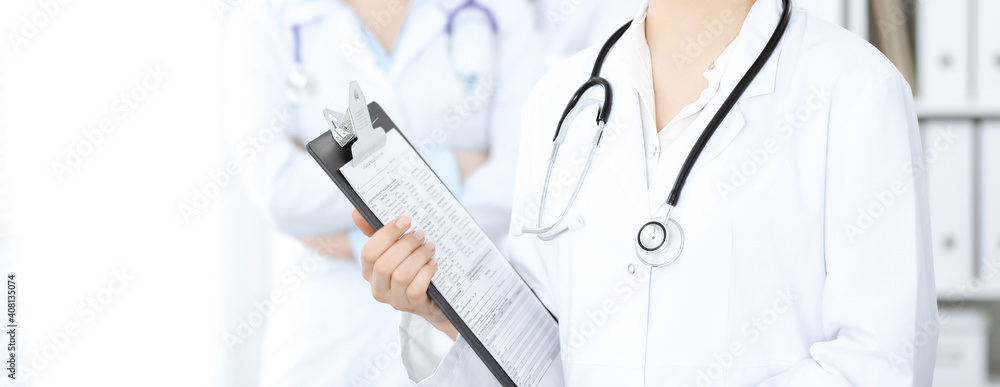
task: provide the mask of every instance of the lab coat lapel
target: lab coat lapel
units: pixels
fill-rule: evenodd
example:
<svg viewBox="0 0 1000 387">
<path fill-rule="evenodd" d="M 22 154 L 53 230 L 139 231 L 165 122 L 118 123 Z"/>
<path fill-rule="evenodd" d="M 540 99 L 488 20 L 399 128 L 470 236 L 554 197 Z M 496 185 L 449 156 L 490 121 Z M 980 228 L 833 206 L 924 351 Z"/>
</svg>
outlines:
<svg viewBox="0 0 1000 387">
<path fill-rule="evenodd" d="M 605 65 L 606 77 L 612 86 L 614 97 L 612 110 L 594 162 L 596 168 L 608 168 L 607 175 L 616 180 L 616 186 L 622 188 L 623 200 L 636 210 L 647 211 L 645 204 L 648 190 L 647 167 L 638 94 L 629 72 L 612 65 L 610 61 Z"/>
<path fill-rule="evenodd" d="M 661 154 L 652 183 L 649 189 L 648 199 L 651 212 L 657 210 L 666 200 L 687 157 L 712 115 L 703 114 L 676 140 Z M 692 174 L 696 174 L 700 166 L 707 162 L 725 146 L 721 144 L 724 137 L 734 137 L 746 124 L 742 113 L 737 104 L 722 123 L 706 146 L 694 167 Z M 716 98 L 706 107 L 716 110 L 721 103 L 721 99 Z"/>
<path fill-rule="evenodd" d="M 418 7 L 409 12 L 401 29 L 406 34 L 400 34 L 399 38 L 391 55 L 393 59 L 390 71 L 390 78 L 397 79 L 413 60 L 426 51 L 427 47 L 439 36 L 445 34 L 445 28 L 447 21 L 447 14 L 450 4 L 454 2 L 450 0 L 440 0 L 436 1 L 429 1 L 425 4 L 419 5 L 415 2 L 411 7 Z"/>
<path fill-rule="evenodd" d="M 363 27 L 349 6 L 341 2 L 319 1 L 303 1 L 289 5 L 282 16 L 285 25 L 291 28 L 298 26 L 302 31 L 300 35 L 303 59 L 307 68 L 317 59 L 309 57 L 308 47 L 318 43 L 324 46 L 331 53 L 330 57 L 342 57 L 344 62 L 351 64 L 359 71 L 378 67 L 374 54 L 359 35 Z M 314 28 L 322 29 L 318 34 L 308 32 Z"/>
<path fill-rule="evenodd" d="M 282 18 L 284 25 L 291 26 L 299 26 L 308 24 L 314 22 L 331 14 L 331 11 L 337 4 L 325 1 L 301 1 L 289 5 L 284 11 Z"/>
<path fill-rule="evenodd" d="M 396 93 L 392 92 L 394 85 L 392 81 L 380 66 L 372 47 L 368 46 L 360 36 L 362 27 L 359 20 L 348 5 L 339 2 L 326 2 L 331 9 L 325 12 L 325 19 L 319 22 L 322 29 L 318 36 L 330 38 L 323 41 L 326 49 L 332 53 L 331 57 L 342 59 L 331 61 L 321 70 L 315 70 L 318 78 L 324 77 L 323 71 L 330 72 L 352 74 L 352 79 L 359 81 L 364 88 L 373 95 L 382 95 L 378 102 L 389 111 L 394 113 L 394 121 L 401 127 L 409 127 L 405 124 L 406 118 L 400 110 L 391 108 L 397 105 L 395 99 Z M 338 94 L 343 92 L 346 83 L 333 86 Z M 375 93 L 374 90 L 385 90 L 385 93 Z M 306 58 L 307 66 L 311 63 Z"/>
<path fill-rule="evenodd" d="M 655 211 L 665 202 L 688 155 L 710 121 L 760 54 L 773 33 L 781 14 L 780 0 L 763 0 L 756 2 L 751 9 L 739 35 L 734 42 L 732 61 L 723 76 L 719 91 L 695 122 L 661 154 L 658 168 L 649 190 L 649 205 L 651 211 Z M 782 46 L 780 44 L 725 118 L 704 148 L 691 173 L 696 174 L 700 166 L 710 161 L 720 154 L 747 125 L 747 118 L 740 106 L 745 100 L 773 93 L 777 76 L 777 65 Z"/>
</svg>

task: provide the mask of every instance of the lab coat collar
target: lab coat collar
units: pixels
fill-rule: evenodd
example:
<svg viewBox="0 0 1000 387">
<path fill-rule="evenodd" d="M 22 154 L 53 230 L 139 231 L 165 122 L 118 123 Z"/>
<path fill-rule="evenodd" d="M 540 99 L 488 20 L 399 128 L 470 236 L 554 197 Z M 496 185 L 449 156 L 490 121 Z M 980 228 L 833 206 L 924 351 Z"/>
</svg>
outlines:
<svg viewBox="0 0 1000 387">
<path fill-rule="evenodd" d="M 782 0 L 755 0 L 738 35 L 732 44 L 733 48 L 727 70 L 722 79 L 720 90 L 729 90 L 733 89 L 760 54 L 776 28 L 782 12 Z M 777 77 L 777 61 L 780 55 L 782 45 L 779 45 L 768 62 L 762 68 L 760 72 L 739 99 L 739 101 L 749 98 L 772 93 Z M 629 55 L 635 55 L 640 48 L 637 44 L 641 40 L 634 35 L 639 33 L 636 26 L 645 18 L 648 7 L 648 0 L 645 0 L 634 17 L 630 26 L 620 40 Z M 635 85 L 641 84 L 633 81 Z"/>
<path fill-rule="evenodd" d="M 454 0 L 434 0 L 422 5 L 420 1 L 412 1 L 406 15 L 406 19 L 400 30 L 400 35 L 391 54 L 392 62 L 389 73 L 391 78 L 395 79 L 401 75 L 402 71 L 408 67 L 409 63 L 425 52 L 428 45 L 436 38 L 445 32 L 450 4 Z"/>
<path fill-rule="evenodd" d="M 286 25 L 291 26 L 307 24 L 329 15 L 331 10 L 344 11 L 352 11 L 349 6 L 341 0 L 336 1 L 324 0 L 269 0 L 270 3 L 285 9 L 281 19 Z M 410 5 L 408 9 L 415 9 L 427 2 L 444 3 L 453 3 L 461 0 L 411 0 Z"/>
<path fill-rule="evenodd" d="M 271 0 L 275 3 L 282 3 L 285 5 L 282 17 L 283 25 L 290 26 L 298 26 L 311 23 L 322 18 L 335 8 L 335 5 L 328 1 L 312 0 Z"/>
<path fill-rule="evenodd" d="M 756 0 L 748 14 L 739 34 L 734 40 L 732 47 L 733 52 L 720 84 L 719 92 L 705 109 L 711 114 L 703 114 L 695 124 L 705 127 L 724 101 L 733 90 L 762 52 L 777 27 L 782 11 L 781 0 Z M 779 44 L 763 67 L 744 92 L 711 139 L 699 158 L 699 162 L 711 160 L 720 154 L 743 128 L 746 123 L 746 117 L 740 105 L 748 99 L 774 93 L 777 76 L 778 64 L 783 45 Z M 700 136 L 700 132 L 694 136 Z"/>
<path fill-rule="evenodd" d="M 662 150 L 656 176 L 651 182 L 648 195 L 650 212 L 655 212 L 664 202 L 674 184 L 676 177 L 693 146 L 709 122 L 761 52 L 773 33 L 780 18 L 782 0 L 757 0 L 750 10 L 738 36 L 734 40 L 731 47 L 733 51 L 720 84 L 719 93 L 706 105 L 705 110 L 691 126 L 691 130 L 687 130 L 666 149 Z M 696 163 L 693 174 L 697 173 L 698 165 L 712 160 L 725 149 L 746 125 L 746 118 L 739 104 L 747 99 L 773 93 L 777 75 L 777 64 L 782 45 L 778 45 L 775 51 L 726 117 L 704 149 Z M 683 216 L 683 202 L 685 198 L 682 193 L 681 201 L 678 205 L 677 216 Z"/>
<path fill-rule="evenodd" d="M 778 24 L 782 11 L 782 0 L 756 0 L 750 10 L 733 47 L 734 51 L 729 69 L 724 76 L 721 87 L 722 91 L 733 89 L 763 50 Z M 782 45 L 778 45 L 774 53 L 739 99 L 739 101 L 749 98 L 772 93 L 777 79 L 777 64 Z"/>
<path fill-rule="evenodd" d="M 452 11 L 465 3 L 468 0 L 434 0 L 431 2 L 436 3 L 437 6 L 444 10 L 446 15 Z M 482 4 L 481 2 L 478 3 Z"/>
<path fill-rule="evenodd" d="M 459 0 L 412 0 L 405 12 L 397 17 L 405 17 L 398 38 L 391 54 L 391 65 L 388 70 L 390 79 L 396 79 L 412 61 L 425 51 L 426 47 L 440 34 L 444 33 L 448 12 L 456 7 Z M 340 1 L 318 0 L 271 0 L 286 2 L 286 7 L 282 17 L 285 25 L 292 26 L 309 24 L 330 15 L 352 11 L 347 5 Z M 349 18 L 358 29 L 367 28 L 355 17 L 341 19 L 346 23 Z M 343 49 L 338 41 L 333 48 L 338 51 Z"/>
<path fill-rule="evenodd" d="M 653 95 L 652 70 L 649 66 L 649 51 L 646 47 L 647 43 L 644 30 L 645 21 L 648 5 L 648 1 L 644 1 L 639 13 L 635 15 L 629 26 L 616 44 L 624 56 L 628 56 L 626 63 L 642 64 L 642 70 L 638 66 L 627 73 L 629 79 L 636 90 L 642 95 Z M 654 107 L 649 105 L 652 101 L 644 100 L 640 102 L 647 104 L 646 109 L 652 112 Z"/>
<path fill-rule="evenodd" d="M 666 127 L 656 128 L 653 84 L 650 54 L 644 30 L 646 18 L 648 11 L 644 9 L 635 17 L 618 44 L 621 51 L 622 62 L 630 69 L 627 74 L 638 94 L 643 120 L 643 134 L 647 159 L 647 183 L 651 185 L 659 158 L 662 132 L 658 133 L 657 130 L 665 130 L 679 120 L 685 120 L 706 108 L 708 104 L 719 92 L 722 81 L 732 57 L 733 49 L 738 42 L 732 42 L 715 61 L 713 67 L 704 71 L 702 75 L 708 82 L 707 88 L 700 93 L 697 100 L 687 105 L 673 117 Z M 676 133 L 675 139 L 681 133 Z"/>
</svg>

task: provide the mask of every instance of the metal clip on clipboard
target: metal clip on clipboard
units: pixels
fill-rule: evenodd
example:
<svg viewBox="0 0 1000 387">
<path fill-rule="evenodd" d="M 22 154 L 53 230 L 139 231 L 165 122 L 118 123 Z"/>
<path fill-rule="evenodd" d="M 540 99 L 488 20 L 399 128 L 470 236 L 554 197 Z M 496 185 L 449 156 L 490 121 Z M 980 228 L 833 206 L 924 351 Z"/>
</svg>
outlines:
<svg viewBox="0 0 1000 387">
<path fill-rule="evenodd" d="M 356 165 L 385 145 L 386 139 L 385 129 L 381 128 L 376 129 L 371 120 L 366 99 L 357 81 L 352 81 L 349 86 L 349 100 L 347 113 L 342 114 L 330 109 L 324 109 L 323 113 L 328 124 L 333 137 L 342 148 L 353 142 L 351 148 L 352 156 L 351 165 Z"/>
</svg>

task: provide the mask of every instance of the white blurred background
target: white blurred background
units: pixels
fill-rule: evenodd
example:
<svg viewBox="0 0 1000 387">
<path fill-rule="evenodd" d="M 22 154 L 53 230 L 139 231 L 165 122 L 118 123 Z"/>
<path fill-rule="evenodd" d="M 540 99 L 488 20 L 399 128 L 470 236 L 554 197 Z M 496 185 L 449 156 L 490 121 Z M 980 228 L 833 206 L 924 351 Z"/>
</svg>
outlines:
<svg viewBox="0 0 1000 387">
<path fill-rule="evenodd" d="M 31 386 L 103 385 L 108 386 L 249 386 L 257 383 L 262 322 L 249 321 L 256 300 L 265 299 L 277 275 L 287 270 L 277 258 L 293 242 L 278 235 L 247 207 L 245 194 L 234 179 L 212 191 L 213 173 L 224 169 L 229 154 L 221 130 L 220 50 L 226 13 L 253 0 L 141 1 L 132 0 L 50 1 L 7 0 L 0 4 L 0 26 L 5 38 L 0 49 L 0 270 L 17 274 L 19 297 L 19 368 L 30 373 Z M 943 325 L 939 361 L 939 385 L 985 386 L 989 369 L 1000 376 L 1000 339 L 989 340 L 993 320 L 1000 318 L 1000 281 L 992 281 L 1000 261 L 1000 162 L 995 154 L 1000 147 L 1000 28 L 1000 0 L 925 0 L 919 1 L 803 0 L 799 3 L 875 42 L 907 74 L 918 93 L 918 110 L 926 133 L 955 130 L 957 141 L 929 171 L 941 307 L 955 308 L 953 323 Z M 191 203 L 199 193 L 209 193 L 207 208 L 185 218 L 178 206 Z M 108 124 L 115 126 L 109 134 L 99 128 Z"/>
<path fill-rule="evenodd" d="M 0 20 L 5 37 L 0 68 L 4 172 L 5 215 L 0 226 L 7 235 L 1 242 L 5 271 L 19 273 L 20 304 L 20 368 L 39 370 L 29 381 L 33 385 L 221 385 L 230 377 L 231 358 L 220 338 L 234 304 L 224 299 L 234 291 L 226 278 L 256 262 L 227 263 L 226 222 L 223 199 L 216 199 L 207 210 L 187 223 L 179 215 L 177 204 L 191 201 L 192 190 L 203 186 L 224 160 L 220 126 L 219 55 L 222 21 L 209 1 L 177 1 L 167 2 L 104 0 L 100 1 L 55 3 L 58 7 L 26 42 L 10 42 L 8 33 L 21 33 L 44 10 L 41 1 L 3 2 Z M 116 128 L 101 138 L 100 123 L 107 118 Z M 162 82 L 143 81 L 149 72 L 163 71 Z M 121 100 L 123 94 L 144 98 L 130 103 Z M 67 324 L 76 324 L 75 334 L 65 332 Z M 112 284 L 118 274 L 127 284 Z"/>
</svg>

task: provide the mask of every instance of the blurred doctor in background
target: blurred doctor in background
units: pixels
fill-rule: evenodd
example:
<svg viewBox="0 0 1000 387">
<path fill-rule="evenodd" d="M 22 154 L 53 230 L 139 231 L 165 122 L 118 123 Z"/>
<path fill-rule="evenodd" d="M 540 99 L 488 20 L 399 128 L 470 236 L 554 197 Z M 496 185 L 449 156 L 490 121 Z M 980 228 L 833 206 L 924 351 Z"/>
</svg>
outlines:
<svg viewBox="0 0 1000 387">
<path fill-rule="evenodd" d="M 551 67 L 563 59 L 590 46 L 603 43 L 616 29 L 633 18 L 636 11 L 643 2 L 639 0 L 532 0 L 536 8 L 536 20 L 540 29 L 545 35 L 546 60 Z"/>
<path fill-rule="evenodd" d="M 355 256 L 365 240 L 359 232 L 352 237 L 351 205 L 301 146 L 328 129 L 322 109 L 346 110 L 348 82 L 358 80 L 369 101 L 378 101 L 498 245 L 503 245 L 509 224 L 521 104 L 543 71 L 541 39 L 528 0 L 267 0 L 242 7 L 230 20 L 226 30 L 224 54 L 225 131 L 245 169 L 240 173 L 254 203 L 280 231 L 303 241 L 297 258 L 304 262 L 315 253 L 324 255 L 318 266 L 271 316 L 264 336 L 261 381 L 264 386 L 410 385 L 399 359 L 398 326 L 399 313 L 373 300 L 370 287 L 361 277 Z"/>
</svg>

